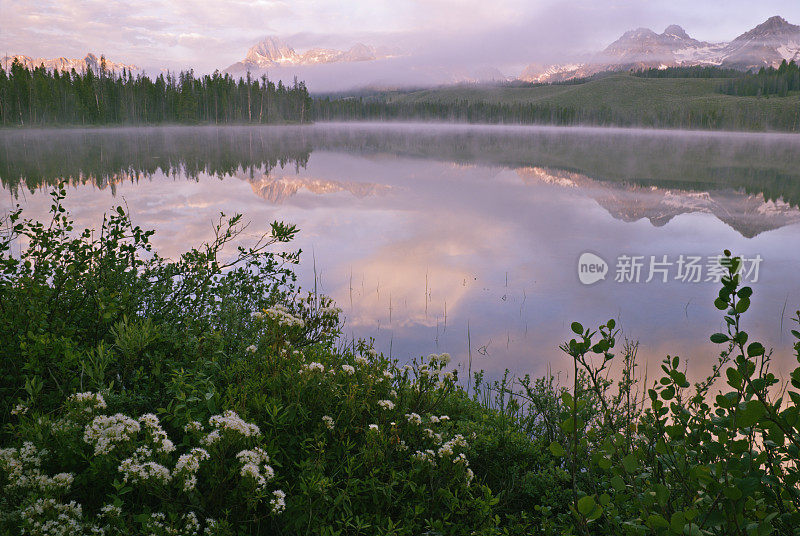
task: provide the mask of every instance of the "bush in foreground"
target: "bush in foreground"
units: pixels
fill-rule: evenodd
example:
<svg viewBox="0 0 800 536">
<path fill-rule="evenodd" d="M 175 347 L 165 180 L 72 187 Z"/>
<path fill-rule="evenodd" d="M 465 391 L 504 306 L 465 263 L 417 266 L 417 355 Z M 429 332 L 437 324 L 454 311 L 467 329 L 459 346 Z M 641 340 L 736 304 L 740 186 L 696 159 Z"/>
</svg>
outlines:
<svg viewBox="0 0 800 536">
<path fill-rule="evenodd" d="M 244 230 L 239 217 L 221 218 L 212 241 L 170 262 L 150 250 L 150 232 L 134 226 L 122 207 L 105 219 L 99 232 L 75 232 L 62 203 L 65 191 L 54 191 L 51 223 L 24 220 L 19 209 L 6 218 L 0 240 L 0 534 L 343 534 L 636 534 L 741 535 L 794 534 L 800 521 L 800 432 L 800 368 L 791 373 L 790 388 L 768 371 L 772 353 L 749 339 L 741 324 L 753 291 L 739 285 L 739 260 L 727 253 L 722 264 L 729 270 L 714 306 L 723 311 L 728 330 L 710 339 L 725 346 L 709 376 L 692 387 L 678 357 L 666 357 L 659 381 L 641 387 L 635 373 L 637 344 L 626 340 L 616 357 L 619 332 L 612 320 L 593 332 L 574 322 L 575 337 L 561 347 L 573 362 L 572 386 L 559 386 L 553 378 L 505 378 L 487 385 L 477 373 L 471 394 L 463 389 L 446 353 L 401 364 L 384 358 L 363 342 L 337 348 L 340 310 L 325 297 L 300 293 L 291 270 L 300 253 L 271 250 L 291 240 L 297 229 L 276 222 L 256 244 L 223 258 L 223 249 Z M 621 371 L 612 382 L 607 372 L 614 361 L 621 361 Z"/>
</svg>

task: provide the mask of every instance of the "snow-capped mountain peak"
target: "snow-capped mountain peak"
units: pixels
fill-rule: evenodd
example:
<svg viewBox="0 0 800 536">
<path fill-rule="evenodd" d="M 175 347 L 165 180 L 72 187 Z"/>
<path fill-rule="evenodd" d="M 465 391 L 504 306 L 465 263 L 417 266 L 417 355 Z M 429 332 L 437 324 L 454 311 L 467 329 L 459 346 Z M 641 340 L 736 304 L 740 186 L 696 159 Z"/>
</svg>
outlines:
<svg viewBox="0 0 800 536">
<path fill-rule="evenodd" d="M 645 27 L 627 31 L 622 36 L 588 61 L 577 64 L 541 66 L 529 65 L 519 78 L 526 81 L 543 82 L 557 81 L 588 76 L 604 71 L 624 71 L 632 69 L 703 65 L 718 65 L 724 67 L 746 70 L 769 66 L 777 67 L 783 60 L 800 62 L 800 27 L 790 23 L 780 16 L 774 16 L 727 43 L 711 43 L 699 41 L 693 38 L 679 25 L 670 25 L 660 35 Z"/>
</svg>

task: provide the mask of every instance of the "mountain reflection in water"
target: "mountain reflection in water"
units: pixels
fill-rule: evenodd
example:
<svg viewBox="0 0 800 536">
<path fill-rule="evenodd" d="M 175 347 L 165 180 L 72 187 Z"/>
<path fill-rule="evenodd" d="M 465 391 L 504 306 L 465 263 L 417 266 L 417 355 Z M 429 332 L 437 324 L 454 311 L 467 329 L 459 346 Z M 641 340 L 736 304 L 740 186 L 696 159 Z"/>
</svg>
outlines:
<svg viewBox="0 0 800 536">
<path fill-rule="evenodd" d="M 208 238 L 210 220 L 219 212 L 243 212 L 257 230 L 276 218 L 295 223 L 302 229 L 297 245 L 305 251 L 300 275 L 305 287 L 312 286 L 312 254 L 320 287 L 345 308 L 347 336 L 375 337 L 379 349 L 403 360 L 434 351 L 449 351 L 463 366 L 467 357 L 467 324 L 475 367 L 495 373 L 507 367 L 519 373 L 569 368 L 557 349 L 574 319 L 588 325 L 616 317 L 630 337 L 642 339 L 642 355 L 652 368 L 667 352 L 707 364 L 716 354 L 706 335 L 719 330 L 721 318 L 711 304 L 717 289 L 713 283 L 615 283 L 613 261 L 622 254 L 643 256 L 716 255 L 724 248 L 765 258 L 748 321 L 751 333 L 788 355 L 791 312 L 800 305 L 797 271 L 800 252 L 800 138 L 789 135 L 722 134 L 563 128 L 349 124 L 314 126 L 21 131 L 0 131 L 0 180 L 7 194 L 0 207 L 7 209 L 19 201 L 28 207 L 31 216 L 43 217 L 50 205 L 44 190 L 64 179 L 74 185 L 67 201 L 79 225 L 96 226 L 105 210 L 125 197 L 139 226 L 157 228 L 156 244 L 168 257 Z M 577 257 L 591 250 L 610 262 L 612 272 L 605 281 L 586 287 L 577 281 Z M 777 360 L 775 366 L 789 368 L 791 362 Z"/>
</svg>

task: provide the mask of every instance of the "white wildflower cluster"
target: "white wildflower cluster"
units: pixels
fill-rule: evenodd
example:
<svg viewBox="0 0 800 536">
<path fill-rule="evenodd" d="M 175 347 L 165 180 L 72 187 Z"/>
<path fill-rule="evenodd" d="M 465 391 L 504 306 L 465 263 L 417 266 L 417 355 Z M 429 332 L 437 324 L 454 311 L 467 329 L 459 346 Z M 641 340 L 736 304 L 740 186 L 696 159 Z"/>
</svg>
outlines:
<svg viewBox="0 0 800 536">
<path fill-rule="evenodd" d="M 342 365 L 342 370 L 349 375 L 353 375 L 355 372 L 355 370 L 353 366 L 347 364 L 343 364 L 345 365 Z"/>
<path fill-rule="evenodd" d="M 6 473 L 8 482 L 3 489 L 8 492 L 14 489 L 36 490 L 42 492 L 66 491 L 72 484 L 75 476 L 70 473 L 60 473 L 50 476 L 41 473 L 42 458 L 48 453 L 44 450 L 40 451 L 30 442 L 25 442 L 20 449 L 10 448 L 0 449 L 0 470 Z"/>
<path fill-rule="evenodd" d="M 84 533 L 82 519 L 83 515 L 81 505 L 73 501 L 66 504 L 59 502 L 52 498 L 40 498 L 21 511 L 22 534 L 49 536 L 71 536 Z"/>
<path fill-rule="evenodd" d="M 116 518 L 122 515 L 122 508 L 113 504 L 107 504 L 101 508 L 99 513 L 101 518 Z"/>
<path fill-rule="evenodd" d="M 321 363 L 317 362 L 310 362 L 312 363 L 304 364 L 301 367 L 300 372 L 312 372 L 316 371 L 320 372 L 324 372 L 325 368 Z"/>
<path fill-rule="evenodd" d="M 333 418 L 327 415 L 326 415 L 322 417 L 322 420 L 327 428 L 330 430 L 333 430 L 335 426 L 335 423 Z"/>
<path fill-rule="evenodd" d="M 277 321 L 279 325 L 289 327 L 304 327 L 305 323 L 302 319 L 292 314 L 287 307 L 281 304 L 276 304 L 274 306 L 264 310 L 264 315 L 269 318 Z"/>
<path fill-rule="evenodd" d="M 268 465 L 270 459 L 266 452 L 260 448 L 256 448 L 252 450 L 245 450 L 241 451 L 236 455 L 239 462 L 243 464 L 240 473 L 243 478 L 252 478 L 256 483 L 257 489 L 264 489 L 268 481 L 275 477 L 275 473 L 272 467 Z"/>
<path fill-rule="evenodd" d="M 423 430 L 429 438 L 433 440 L 436 445 L 441 444 L 442 440 L 442 438 L 441 434 L 435 432 L 431 429 L 430 428 L 426 428 Z"/>
<path fill-rule="evenodd" d="M 379 428 L 377 424 L 370 424 L 368 428 L 370 432 L 378 432 L 379 430 Z"/>
<path fill-rule="evenodd" d="M 436 466 L 436 455 L 434 451 L 428 448 L 427 450 L 415 452 L 411 457 L 424 463 L 428 463 L 432 466 Z"/>
<path fill-rule="evenodd" d="M 444 353 L 440 354 L 430 354 L 428 357 L 428 363 L 430 367 L 437 368 L 442 368 L 451 362 L 452 359 L 449 353 Z"/>
<path fill-rule="evenodd" d="M 94 446 L 95 455 L 100 455 L 107 454 L 114 450 L 118 443 L 132 439 L 140 430 L 140 424 L 135 420 L 122 414 L 118 413 L 110 416 L 103 415 L 95 417 L 92 422 L 85 427 L 84 434 L 84 441 Z"/>
<path fill-rule="evenodd" d="M 83 392 L 71 395 L 68 399 L 68 401 L 74 403 L 75 405 L 82 406 L 84 410 L 88 413 L 92 412 L 93 410 L 106 409 L 107 405 L 101 393 Z"/>
<path fill-rule="evenodd" d="M 162 534 L 168 536 L 198 536 L 200 529 L 200 523 L 195 513 L 191 511 L 181 516 L 179 526 L 173 526 L 167 523 L 165 514 L 161 512 L 153 513 L 146 520 L 143 527 L 148 535 Z M 214 521 L 206 519 L 206 533 L 208 534 L 209 521 Z"/>
<path fill-rule="evenodd" d="M 168 437 L 166 433 L 161 427 L 158 417 L 156 415 L 148 413 L 140 417 L 139 421 L 144 427 L 153 442 L 156 446 L 158 452 L 163 453 L 169 453 L 175 450 L 175 447 L 173 443 Z"/>
<path fill-rule="evenodd" d="M 371 347 L 366 350 L 366 352 L 370 358 L 376 358 L 378 355 L 377 351 L 372 347 Z"/>
<path fill-rule="evenodd" d="M 257 351 L 257 347 L 254 345 L 249 345 L 245 350 L 250 353 L 254 353 Z"/>
<path fill-rule="evenodd" d="M 227 410 L 221 415 L 214 415 L 209 419 L 209 423 L 213 430 L 206 435 L 201 441 L 205 445 L 212 445 L 220 440 L 224 431 L 229 431 L 236 432 L 246 437 L 251 437 L 260 435 L 260 430 L 258 426 L 252 423 L 248 423 L 239 417 L 237 413 L 231 410 Z"/>
<path fill-rule="evenodd" d="M 439 449 L 438 453 L 439 457 L 452 457 L 457 447 L 467 448 L 467 442 L 461 434 L 458 434 L 443 444 Z"/>
<path fill-rule="evenodd" d="M 393 373 L 390 371 L 387 370 L 382 373 L 383 380 L 387 380 L 391 381 L 394 377 Z"/>
<path fill-rule="evenodd" d="M 359 366 L 364 366 L 368 365 L 369 362 L 367 358 L 363 356 L 356 356 L 355 359 L 356 364 L 361 365 Z"/>
<path fill-rule="evenodd" d="M 260 311 L 256 311 L 251 313 L 251 318 L 258 320 L 260 320 L 264 318 L 264 313 Z"/>
<path fill-rule="evenodd" d="M 197 482 L 197 473 L 199 469 L 200 462 L 209 459 L 209 454 L 205 449 L 199 448 L 193 448 L 190 452 L 180 456 L 176 464 L 173 474 L 174 478 L 180 478 L 183 482 L 183 489 L 186 491 L 195 490 Z"/>
<path fill-rule="evenodd" d="M 408 422 L 415 425 L 419 425 L 422 423 L 422 419 L 420 415 L 416 413 L 411 413 L 409 414 L 405 414 L 406 419 L 407 417 Z"/>
<path fill-rule="evenodd" d="M 185 425 L 183 429 L 184 429 L 184 431 L 188 433 L 198 431 L 202 431 L 203 429 L 203 424 L 198 421 L 191 421 Z"/>
<path fill-rule="evenodd" d="M 138 483 L 143 482 L 153 481 L 160 484 L 167 484 L 171 481 L 172 477 L 170 470 L 163 465 L 151 460 L 153 453 L 149 447 L 145 446 L 141 446 L 134 452 L 132 456 L 123 460 L 118 467 L 118 471 L 122 473 L 124 482 Z"/>
<path fill-rule="evenodd" d="M 379 399 L 378 404 L 382 409 L 386 410 L 390 410 L 394 409 L 395 405 L 391 400 L 380 400 Z"/>
<path fill-rule="evenodd" d="M 272 514 L 278 514 L 282 512 L 285 508 L 285 500 L 286 494 L 281 490 L 274 490 L 273 493 L 273 497 L 270 501 L 270 505 L 272 509 Z"/>
<path fill-rule="evenodd" d="M 334 305 L 329 305 L 324 307 L 319 308 L 319 313 L 324 316 L 337 316 L 344 311 L 339 307 Z"/>
<path fill-rule="evenodd" d="M 18 416 L 26 414 L 29 410 L 29 406 L 25 403 L 21 402 L 14 407 L 11 412 L 11 415 Z"/>
</svg>

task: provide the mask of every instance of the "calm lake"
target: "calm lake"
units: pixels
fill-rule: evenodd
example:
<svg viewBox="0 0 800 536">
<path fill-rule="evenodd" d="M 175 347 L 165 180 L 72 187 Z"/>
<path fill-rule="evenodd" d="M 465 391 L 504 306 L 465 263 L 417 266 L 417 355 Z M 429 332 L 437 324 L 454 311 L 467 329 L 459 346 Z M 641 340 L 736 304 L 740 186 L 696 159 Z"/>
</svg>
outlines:
<svg viewBox="0 0 800 536">
<path fill-rule="evenodd" d="M 704 374 L 720 350 L 707 337 L 725 326 L 713 304 L 718 291 L 715 257 L 726 248 L 746 258 L 744 275 L 756 292 L 744 323 L 751 336 L 774 348 L 773 370 L 785 374 L 797 365 L 791 357 L 793 314 L 800 307 L 800 136 L 605 129 L 352 123 L 278 127 L 180 127 L 92 130 L 0 131 L 0 176 L 3 192 L 0 208 L 4 214 L 18 202 L 32 218 L 45 218 L 50 204 L 48 188 L 62 179 L 69 181 L 67 204 L 79 227 L 98 227 L 104 211 L 125 202 L 138 226 L 157 229 L 153 244 L 169 258 L 208 239 L 219 213 L 242 213 L 251 224 L 247 235 L 257 237 L 274 219 L 296 224 L 302 230 L 293 246 L 303 250 L 299 282 L 331 296 L 344 311 L 346 337 L 374 338 L 377 349 L 402 361 L 433 352 L 448 352 L 466 369 L 470 353 L 473 370 L 483 369 L 495 377 L 507 368 L 517 375 L 571 370 L 570 359 L 557 349 L 569 335 L 572 320 L 590 327 L 614 317 L 626 336 L 640 341 L 641 374 L 657 375 L 659 362 L 668 354 L 688 359 L 690 377 Z"/>
</svg>

